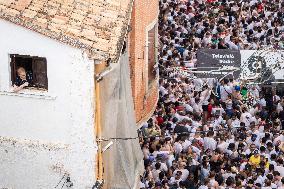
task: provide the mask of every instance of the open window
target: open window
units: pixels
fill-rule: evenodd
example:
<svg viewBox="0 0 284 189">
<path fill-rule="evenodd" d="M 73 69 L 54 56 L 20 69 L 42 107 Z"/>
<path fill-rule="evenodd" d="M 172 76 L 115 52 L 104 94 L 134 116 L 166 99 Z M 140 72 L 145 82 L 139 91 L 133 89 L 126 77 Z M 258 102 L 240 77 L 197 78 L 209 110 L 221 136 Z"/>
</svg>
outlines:
<svg viewBox="0 0 284 189">
<path fill-rule="evenodd" d="M 11 68 L 11 80 L 14 85 L 16 81 L 18 76 L 17 75 L 17 69 L 21 67 L 25 69 L 26 72 L 32 76 L 32 80 L 28 88 L 31 88 L 41 90 L 48 90 L 47 66 L 47 63 L 46 58 L 32 56 L 24 55 L 11 54 L 10 56 L 11 60 L 10 64 Z"/>
<path fill-rule="evenodd" d="M 156 78 L 157 72 L 156 74 L 155 66 L 157 59 L 156 60 L 157 52 L 157 36 L 158 38 L 157 29 L 157 24 L 153 26 L 153 28 L 148 31 L 148 47 L 147 51 L 148 55 L 148 85 L 150 85 Z"/>
</svg>

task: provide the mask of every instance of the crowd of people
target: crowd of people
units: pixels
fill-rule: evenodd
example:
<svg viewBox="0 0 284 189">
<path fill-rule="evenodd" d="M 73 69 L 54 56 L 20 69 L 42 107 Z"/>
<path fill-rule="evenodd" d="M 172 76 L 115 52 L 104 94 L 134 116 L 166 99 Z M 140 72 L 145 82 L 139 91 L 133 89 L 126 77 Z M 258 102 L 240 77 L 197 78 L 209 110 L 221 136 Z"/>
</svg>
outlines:
<svg viewBox="0 0 284 189">
<path fill-rule="evenodd" d="M 279 49 L 284 49 L 284 4 L 282 0 L 242 0 L 238 1 L 220 0 L 160 0 L 160 8 L 159 31 L 161 45 L 159 60 L 159 70 L 160 74 L 159 91 L 160 96 L 155 113 L 142 127 L 140 142 L 144 157 L 145 174 L 141 176 L 140 189 L 147 189 L 275 189 L 284 189 L 284 98 L 272 87 L 263 87 L 228 77 L 206 79 L 196 78 L 176 72 L 174 68 L 192 68 L 196 66 L 196 52 L 198 48 L 227 49 L 237 50 L 244 49 L 260 49 L 267 45 Z"/>
</svg>

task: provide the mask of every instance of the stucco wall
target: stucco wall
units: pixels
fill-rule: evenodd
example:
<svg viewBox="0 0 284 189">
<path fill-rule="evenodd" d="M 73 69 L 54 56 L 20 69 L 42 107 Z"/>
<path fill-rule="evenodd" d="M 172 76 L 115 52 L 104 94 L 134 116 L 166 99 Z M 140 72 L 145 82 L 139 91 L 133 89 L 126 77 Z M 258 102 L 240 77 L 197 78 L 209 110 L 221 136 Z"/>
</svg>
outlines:
<svg viewBox="0 0 284 189">
<path fill-rule="evenodd" d="M 154 26 L 154 24 L 158 22 L 159 8 L 158 3 L 160 2 L 157 0 L 143 0 L 139 1 L 135 1 L 134 4 L 131 20 L 131 31 L 129 37 L 130 61 L 131 75 L 132 87 L 132 91 L 134 99 L 135 112 L 136 116 L 136 122 L 140 125 L 141 121 L 147 120 L 152 113 L 156 106 L 157 101 L 158 97 L 158 82 L 156 81 L 149 86 L 148 85 L 148 77 L 147 58 L 146 54 L 147 46 L 146 39 L 147 30 Z"/>
<path fill-rule="evenodd" d="M 0 188 L 4 187 L 27 189 L 54 188 L 62 177 L 64 172 L 68 172 L 74 185 L 74 188 L 91 188 L 95 181 L 94 168 L 96 148 L 94 136 L 94 115 L 93 111 L 94 89 L 94 61 L 89 59 L 79 50 L 57 42 L 46 37 L 2 20 L 0 20 L 0 130 L 0 135 L 4 142 L 0 142 Z M 22 94 L 9 93 L 11 83 L 9 54 L 29 55 L 33 56 L 46 57 L 47 61 L 48 86 L 48 92 L 39 94 L 27 91 Z M 47 146 L 45 149 L 41 146 Z"/>
</svg>

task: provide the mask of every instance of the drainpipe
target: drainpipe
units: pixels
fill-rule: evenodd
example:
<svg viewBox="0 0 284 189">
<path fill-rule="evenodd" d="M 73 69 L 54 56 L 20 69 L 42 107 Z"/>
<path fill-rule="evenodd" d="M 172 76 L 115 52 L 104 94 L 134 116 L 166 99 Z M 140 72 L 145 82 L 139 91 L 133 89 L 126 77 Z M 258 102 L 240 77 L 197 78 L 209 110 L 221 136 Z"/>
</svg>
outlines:
<svg viewBox="0 0 284 189">
<path fill-rule="evenodd" d="M 96 157 L 96 178 L 98 181 L 102 181 L 103 179 L 103 163 L 102 150 L 102 146 L 101 141 L 98 141 L 102 136 L 101 118 L 101 114 L 100 91 L 100 85 L 97 79 L 96 75 L 102 71 L 100 70 L 103 70 L 105 66 L 105 63 L 100 63 L 102 64 L 95 64 L 95 79 L 94 77 L 95 83 L 95 125 L 95 129 L 98 148 L 98 149 Z"/>
<path fill-rule="evenodd" d="M 100 87 L 99 80 L 103 78 L 103 76 L 109 73 L 112 69 L 112 67 L 106 69 L 106 63 L 108 62 L 96 62 L 95 60 L 95 76 L 94 78 L 95 84 L 95 129 L 97 142 L 98 146 L 98 150 L 96 158 L 96 175 L 97 181 L 103 181 L 103 165 L 102 150 L 102 146 L 101 141 L 98 141 L 98 139 L 101 139 L 102 134 L 101 119 L 100 98 Z M 130 26 L 132 10 L 134 6 L 134 1 L 136 0 L 131 0 L 130 5 L 128 22 L 127 23 L 127 27 L 126 31 L 128 31 Z M 122 52 L 122 47 L 119 53 L 119 58 L 117 62 L 119 63 Z M 129 32 L 125 32 L 123 40 L 124 38 L 125 40 L 128 33 Z"/>
</svg>

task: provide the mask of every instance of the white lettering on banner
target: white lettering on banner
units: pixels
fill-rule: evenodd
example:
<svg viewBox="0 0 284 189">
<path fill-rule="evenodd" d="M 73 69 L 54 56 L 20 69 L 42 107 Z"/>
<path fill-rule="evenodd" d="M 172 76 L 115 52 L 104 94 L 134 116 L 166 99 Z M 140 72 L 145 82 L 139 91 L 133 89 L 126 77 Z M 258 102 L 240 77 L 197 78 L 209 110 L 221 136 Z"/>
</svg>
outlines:
<svg viewBox="0 0 284 189">
<path fill-rule="evenodd" d="M 232 60 L 219 60 L 219 63 L 222 64 L 233 64 L 235 62 Z"/>
<path fill-rule="evenodd" d="M 234 59 L 235 58 L 233 54 L 224 54 L 226 55 L 218 54 L 212 54 L 212 57 L 215 59 L 224 59 L 225 58 L 230 59 Z"/>
</svg>

